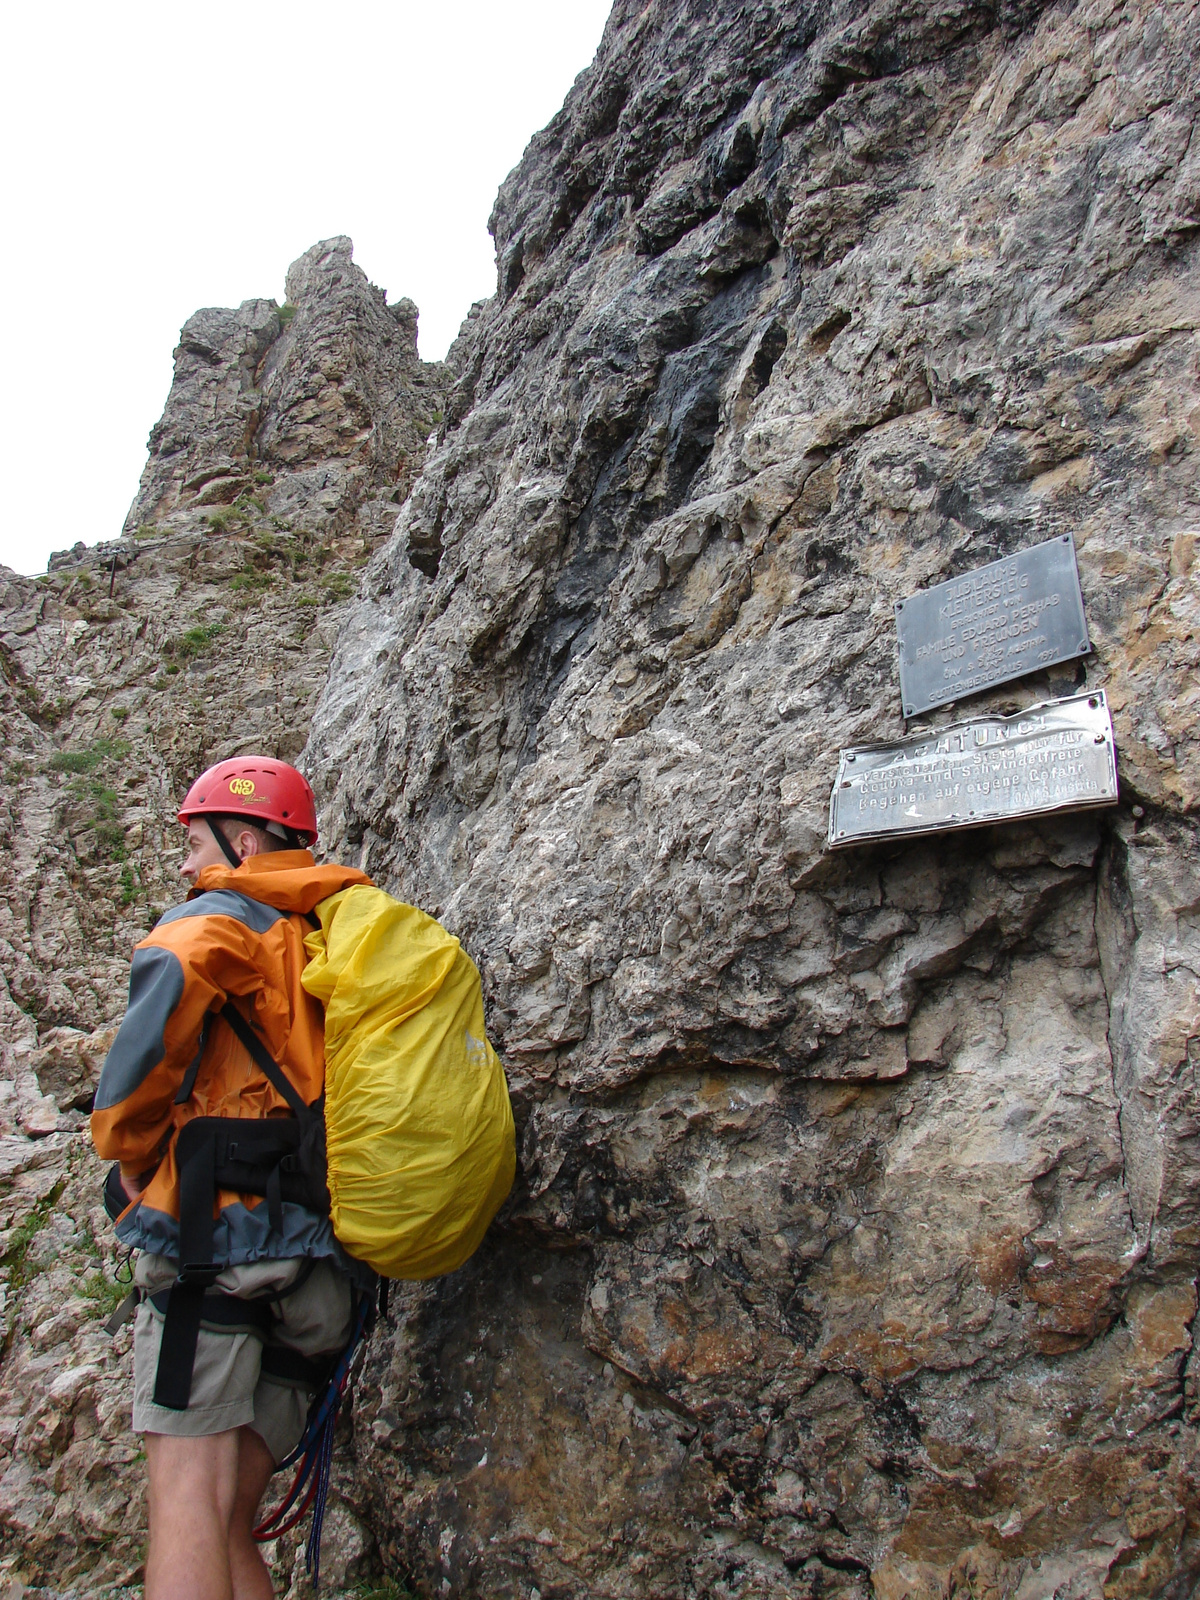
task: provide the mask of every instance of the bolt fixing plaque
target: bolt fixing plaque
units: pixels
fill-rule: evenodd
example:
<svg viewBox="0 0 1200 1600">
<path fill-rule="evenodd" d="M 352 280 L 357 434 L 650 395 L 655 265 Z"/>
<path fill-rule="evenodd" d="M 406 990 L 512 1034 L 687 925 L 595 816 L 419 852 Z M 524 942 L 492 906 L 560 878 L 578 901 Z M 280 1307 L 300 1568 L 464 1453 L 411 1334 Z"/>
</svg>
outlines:
<svg viewBox="0 0 1200 1600">
<path fill-rule="evenodd" d="M 1071 535 L 1063 535 L 917 593 L 896 603 L 903 715 L 908 718 L 1019 677 L 1087 654 L 1091 650 Z"/>
<path fill-rule="evenodd" d="M 1115 803 L 1119 794 L 1111 723 L 1105 695 L 1099 690 L 1039 704 L 1012 716 L 973 719 L 904 740 L 843 750 L 830 802 L 828 842 L 833 849 L 885 837 L 906 837 Z"/>
</svg>

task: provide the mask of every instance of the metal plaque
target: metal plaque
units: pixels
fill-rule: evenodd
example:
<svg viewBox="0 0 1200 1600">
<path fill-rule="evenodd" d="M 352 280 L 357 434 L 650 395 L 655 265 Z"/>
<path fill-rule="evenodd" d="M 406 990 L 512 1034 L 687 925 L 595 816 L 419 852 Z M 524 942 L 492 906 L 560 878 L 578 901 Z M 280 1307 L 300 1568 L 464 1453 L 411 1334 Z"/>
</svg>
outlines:
<svg viewBox="0 0 1200 1600">
<path fill-rule="evenodd" d="M 881 837 L 906 837 L 1116 802 L 1118 791 L 1113 735 L 1105 694 L 1100 690 L 1042 703 L 1010 717 L 986 717 L 954 724 L 929 735 L 842 751 L 830 804 L 828 844 L 835 848 Z"/>
<path fill-rule="evenodd" d="M 1071 536 L 1066 534 L 917 593 L 896 604 L 903 714 L 907 718 L 1026 674 L 1088 653 L 1091 649 Z"/>
</svg>

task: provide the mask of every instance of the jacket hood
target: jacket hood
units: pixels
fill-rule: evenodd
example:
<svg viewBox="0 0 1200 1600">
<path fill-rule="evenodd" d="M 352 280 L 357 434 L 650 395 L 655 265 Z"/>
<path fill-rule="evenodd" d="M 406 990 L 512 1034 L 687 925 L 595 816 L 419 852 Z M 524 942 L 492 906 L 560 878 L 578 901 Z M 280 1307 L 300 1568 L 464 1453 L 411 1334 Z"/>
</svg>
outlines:
<svg viewBox="0 0 1200 1600">
<path fill-rule="evenodd" d="M 319 902 L 351 885 L 372 885 L 372 880 L 360 870 L 331 863 L 317 865 L 310 851 L 304 849 L 272 852 L 248 857 L 235 870 L 218 864 L 202 869 L 188 899 L 208 890 L 229 889 L 285 912 L 302 914 L 312 911 Z"/>
</svg>

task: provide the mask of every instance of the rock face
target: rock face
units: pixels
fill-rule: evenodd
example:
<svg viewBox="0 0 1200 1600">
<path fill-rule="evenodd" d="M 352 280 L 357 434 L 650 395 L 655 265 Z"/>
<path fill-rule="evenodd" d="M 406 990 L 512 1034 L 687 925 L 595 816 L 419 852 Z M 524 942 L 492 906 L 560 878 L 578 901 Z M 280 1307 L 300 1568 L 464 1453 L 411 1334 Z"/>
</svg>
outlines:
<svg viewBox="0 0 1200 1600">
<path fill-rule="evenodd" d="M 375 1346 L 356 1409 L 357 1485 L 388 1563 L 421 1595 L 687 1597 L 1185 1597 L 1200 1575 L 1193 1339 L 1200 1246 L 1197 616 L 1200 17 L 1192 4 L 843 5 L 617 0 L 597 61 L 502 189 L 494 217 L 500 292 L 465 325 L 440 440 L 343 627 L 304 763 L 323 789 L 337 848 L 458 932 L 479 963 L 520 1118 L 523 1175 L 487 1246 L 454 1278 L 405 1291 L 403 1320 Z M 901 734 L 893 602 L 919 588 L 1060 532 L 1074 535 L 1095 651 L 1084 666 L 979 696 L 969 709 L 1011 710 L 1084 683 L 1106 687 L 1115 712 L 1124 801 L 1115 811 L 828 855 L 822 837 L 838 746 Z"/>
<path fill-rule="evenodd" d="M 502 190 L 494 218 L 500 290 L 468 319 L 446 374 L 416 361 L 411 306 L 389 309 L 334 239 L 289 273 L 288 302 L 197 313 L 184 330 L 171 397 L 121 543 L 57 557 L 44 581 L 4 577 L 0 614 L 5 759 L 0 790 L 0 1217 L 5 1323 L 0 1409 L 0 1584 L 49 1583 L 92 1594 L 136 1581 L 142 1532 L 129 1511 L 128 1346 L 101 1336 L 113 1261 L 81 1122 L 109 1030 L 122 1010 L 129 945 L 176 894 L 166 850 L 179 784 L 219 752 L 254 746 L 296 756 L 333 651 L 304 764 L 323 788 L 333 849 L 440 916 L 478 958 L 520 1120 L 522 1175 L 486 1245 L 460 1274 L 407 1288 L 368 1356 L 332 1519 L 334 1584 L 366 1575 L 374 1537 L 389 1573 L 423 1596 L 949 1600 L 1184 1600 L 1200 1578 L 1196 1362 L 1200 989 L 1197 708 L 1200 148 L 1194 5 L 778 6 L 764 0 L 618 0 L 597 60 Z M 894 600 L 1058 532 L 1074 536 L 1095 652 L 1083 667 L 981 695 L 969 709 L 1011 710 L 1083 683 L 1106 688 L 1115 711 L 1124 798 L 1114 811 L 827 854 L 824 815 L 839 746 L 900 733 Z M 401 501 L 396 534 L 349 593 Z"/>
<path fill-rule="evenodd" d="M 443 369 L 417 360 L 412 303 L 391 308 L 351 262 L 348 239 L 317 245 L 288 272 L 289 320 L 268 300 L 195 315 L 185 327 L 169 401 L 122 541 L 54 556 L 46 577 L 28 580 L 0 570 L 0 709 L 5 744 L 0 796 L 0 1281 L 4 1321 L 0 1383 L 0 1595 L 7 1579 L 78 1584 L 90 1596 L 136 1579 L 143 1550 L 137 1439 L 129 1432 L 129 1331 L 112 1341 L 100 1329 L 116 1300 L 114 1239 L 99 1202 L 102 1173 L 83 1128 L 102 1060 L 125 1006 L 130 948 L 182 893 L 174 803 L 193 774 L 225 754 L 255 748 L 296 759 L 350 598 L 442 407 Z"/>
</svg>

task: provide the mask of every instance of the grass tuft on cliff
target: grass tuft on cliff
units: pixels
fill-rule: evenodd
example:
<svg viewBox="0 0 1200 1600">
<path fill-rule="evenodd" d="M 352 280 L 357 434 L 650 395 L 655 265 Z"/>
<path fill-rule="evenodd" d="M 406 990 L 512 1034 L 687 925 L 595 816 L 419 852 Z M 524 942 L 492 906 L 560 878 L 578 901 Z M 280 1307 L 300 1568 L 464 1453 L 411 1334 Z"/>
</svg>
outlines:
<svg viewBox="0 0 1200 1600">
<path fill-rule="evenodd" d="M 13 1231 L 8 1247 L 0 1263 L 8 1272 L 7 1287 L 10 1293 L 16 1293 L 34 1277 L 39 1269 L 28 1261 L 33 1242 L 55 1208 L 65 1186 L 65 1182 L 59 1182 L 44 1199 L 36 1205 Z"/>
<path fill-rule="evenodd" d="M 224 630 L 224 624 L 219 621 L 210 624 L 194 626 L 180 635 L 169 638 L 165 641 L 162 647 L 163 654 L 176 660 L 185 660 L 193 658 L 205 652 L 213 642 Z"/>
<path fill-rule="evenodd" d="M 81 775 L 93 773 L 105 760 L 122 758 L 129 753 L 130 745 L 125 741 L 102 737 L 90 745 L 77 750 L 66 750 L 55 752 L 48 762 L 49 771 Z"/>
<path fill-rule="evenodd" d="M 103 1270 L 97 1270 L 89 1275 L 81 1285 L 81 1295 L 97 1305 L 96 1316 L 106 1318 L 123 1302 L 129 1292 L 129 1285 L 118 1282 L 108 1277 Z"/>
</svg>

